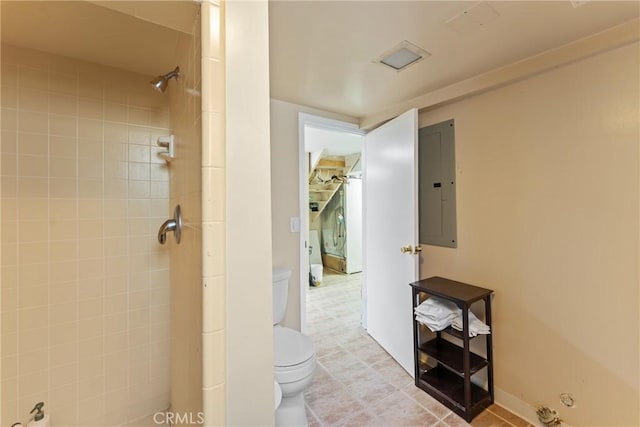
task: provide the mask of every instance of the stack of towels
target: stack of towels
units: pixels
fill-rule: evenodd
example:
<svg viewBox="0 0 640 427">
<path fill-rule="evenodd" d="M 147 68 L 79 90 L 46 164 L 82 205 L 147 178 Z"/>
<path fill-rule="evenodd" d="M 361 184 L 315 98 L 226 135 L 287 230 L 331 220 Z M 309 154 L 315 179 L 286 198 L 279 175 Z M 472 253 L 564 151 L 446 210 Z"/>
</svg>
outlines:
<svg viewBox="0 0 640 427">
<path fill-rule="evenodd" d="M 453 302 L 432 297 L 427 299 L 415 308 L 415 317 L 417 321 L 425 325 L 432 331 L 440 331 L 451 325 L 454 320 L 460 316 L 461 310 Z"/>
<path fill-rule="evenodd" d="M 432 297 L 424 301 L 419 306 L 415 308 L 415 319 L 422 324 L 426 326 L 433 332 L 440 331 L 450 326 L 458 331 L 462 331 L 463 327 L 462 312 L 453 302 Z M 474 337 L 480 334 L 490 334 L 490 327 L 480 320 L 469 310 L 469 336 Z"/>
</svg>

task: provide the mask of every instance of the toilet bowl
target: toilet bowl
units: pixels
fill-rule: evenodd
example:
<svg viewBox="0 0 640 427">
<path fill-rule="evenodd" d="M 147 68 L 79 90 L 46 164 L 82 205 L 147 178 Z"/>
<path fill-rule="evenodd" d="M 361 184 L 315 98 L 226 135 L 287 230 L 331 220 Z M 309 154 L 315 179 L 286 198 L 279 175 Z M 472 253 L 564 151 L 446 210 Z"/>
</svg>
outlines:
<svg viewBox="0 0 640 427">
<path fill-rule="evenodd" d="M 305 410 L 303 392 L 311 383 L 316 364 L 315 349 L 310 338 L 293 329 L 284 327 L 278 324 L 284 317 L 287 303 L 288 286 L 290 271 L 281 269 L 273 269 L 273 302 L 274 324 L 273 334 L 274 342 L 274 378 L 281 388 L 282 394 L 282 399 L 276 411 L 275 426 L 308 426 Z"/>
<path fill-rule="evenodd" d="M 274 407 L 276 410 L 279 406 L 281 402 L 282 398 L 282 390 L 278 383 L 274 380 Z"/>
</svg>

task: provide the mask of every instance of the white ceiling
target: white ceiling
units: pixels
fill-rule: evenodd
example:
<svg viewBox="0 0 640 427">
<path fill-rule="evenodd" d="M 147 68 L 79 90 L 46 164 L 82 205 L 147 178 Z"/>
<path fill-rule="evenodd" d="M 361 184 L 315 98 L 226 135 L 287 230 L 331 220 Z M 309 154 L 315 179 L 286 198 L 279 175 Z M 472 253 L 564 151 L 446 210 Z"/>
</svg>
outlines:
<svg viewBox="0 0 640 427">
<path fill-rule="evenodd" d="M 307 126 L 305 129 L 305 152 L 315 152 L 323 150 L 323 155 L 336 156 L 344 156 L 361 152 L 362 140 L 362 136 L 350 133 L 312 127 Z"/>
<path fill-rule="evenodd" d="M 435 1 L 272 1 L 270 5 L 270 56 L 271 94 L 274 98 L 349 115 L 358 118 L 378 112 L 398 103 L 596 33 L 639 17 L 640 1 L 591 1 L 575 9 L 569 1 L 501 1 L 481 2 L 478 9 L 471 10 L 484 24 L 479 26 L 462 14 L 479 2 Z M 433 55 L 400 72 L 394 71 L 371 61 L 404 40 L 416 44 Z M 461 18 L 447 25 L 447 21 L 461 14 Z"/>
<path fill-rule="evenodd" d="M 1 42 L 73 58 L 154 76 L 168 72 L 175 67 L 174 60 L 179 39 L 195 21 L 200 6 L 192 1 L 114 2 L 60 1 L 10 1 L 2 0 Z"/>
</svg>

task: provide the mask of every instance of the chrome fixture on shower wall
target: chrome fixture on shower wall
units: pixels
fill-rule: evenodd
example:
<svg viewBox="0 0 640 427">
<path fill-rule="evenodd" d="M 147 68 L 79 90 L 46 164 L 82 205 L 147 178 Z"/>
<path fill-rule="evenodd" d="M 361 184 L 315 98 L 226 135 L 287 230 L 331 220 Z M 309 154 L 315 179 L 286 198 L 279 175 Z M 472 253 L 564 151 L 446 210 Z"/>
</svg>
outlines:
<svg viewBox="0 0 640 427">
<path fill-rule="evenodd" d="M 175 159 L 175 138 L 173 134 L 170 135 L 158 137 L 157 142 L 158 146 L 166 149 L 166 151 L 162 151 L 157 153 L 158 156 L 162 158 L 168 163 Z"/>
<path fill-rule="evenodd" d="M 151 81 L 150 82 L 154 89 L 162 93 L 164 93 L 168 85 L 168 81 L 172 78 L 178 78 L 180 69 L 177 65 L 176 68 L 172 71 L 163 75 L 158 76 Z"/>
<path fill-rule="evenodd" d="M 167 238 L 166 233 L 173 231 L 175 239 L 177 244 L 179 244 L 181 240 L 182 218 L 180 205 L 177 205 L 174 211 L 174 215 L 173 219 L 169 219 L 162 224 L 158 232 L 158 240 L 160 244 L 165 244 Z"/>
</svg>

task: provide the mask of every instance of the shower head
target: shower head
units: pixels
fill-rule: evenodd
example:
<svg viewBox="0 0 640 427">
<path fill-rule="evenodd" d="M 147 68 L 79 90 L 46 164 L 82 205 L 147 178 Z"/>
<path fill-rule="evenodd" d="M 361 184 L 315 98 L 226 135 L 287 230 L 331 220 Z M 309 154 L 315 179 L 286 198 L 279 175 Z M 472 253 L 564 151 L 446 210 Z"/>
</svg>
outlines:
<svg viewBox="0 0 640 427">
<path fill-rule="evenodd" d="M 178 65 L 174 70 L 166 74 L 158 76 L 151 81 L 150 82 L 153 88 L 162 93 L 164 93 L 168 85 L 168 81 L 172 78 L 178 78 L 180 69 Z"/>
</svg>

